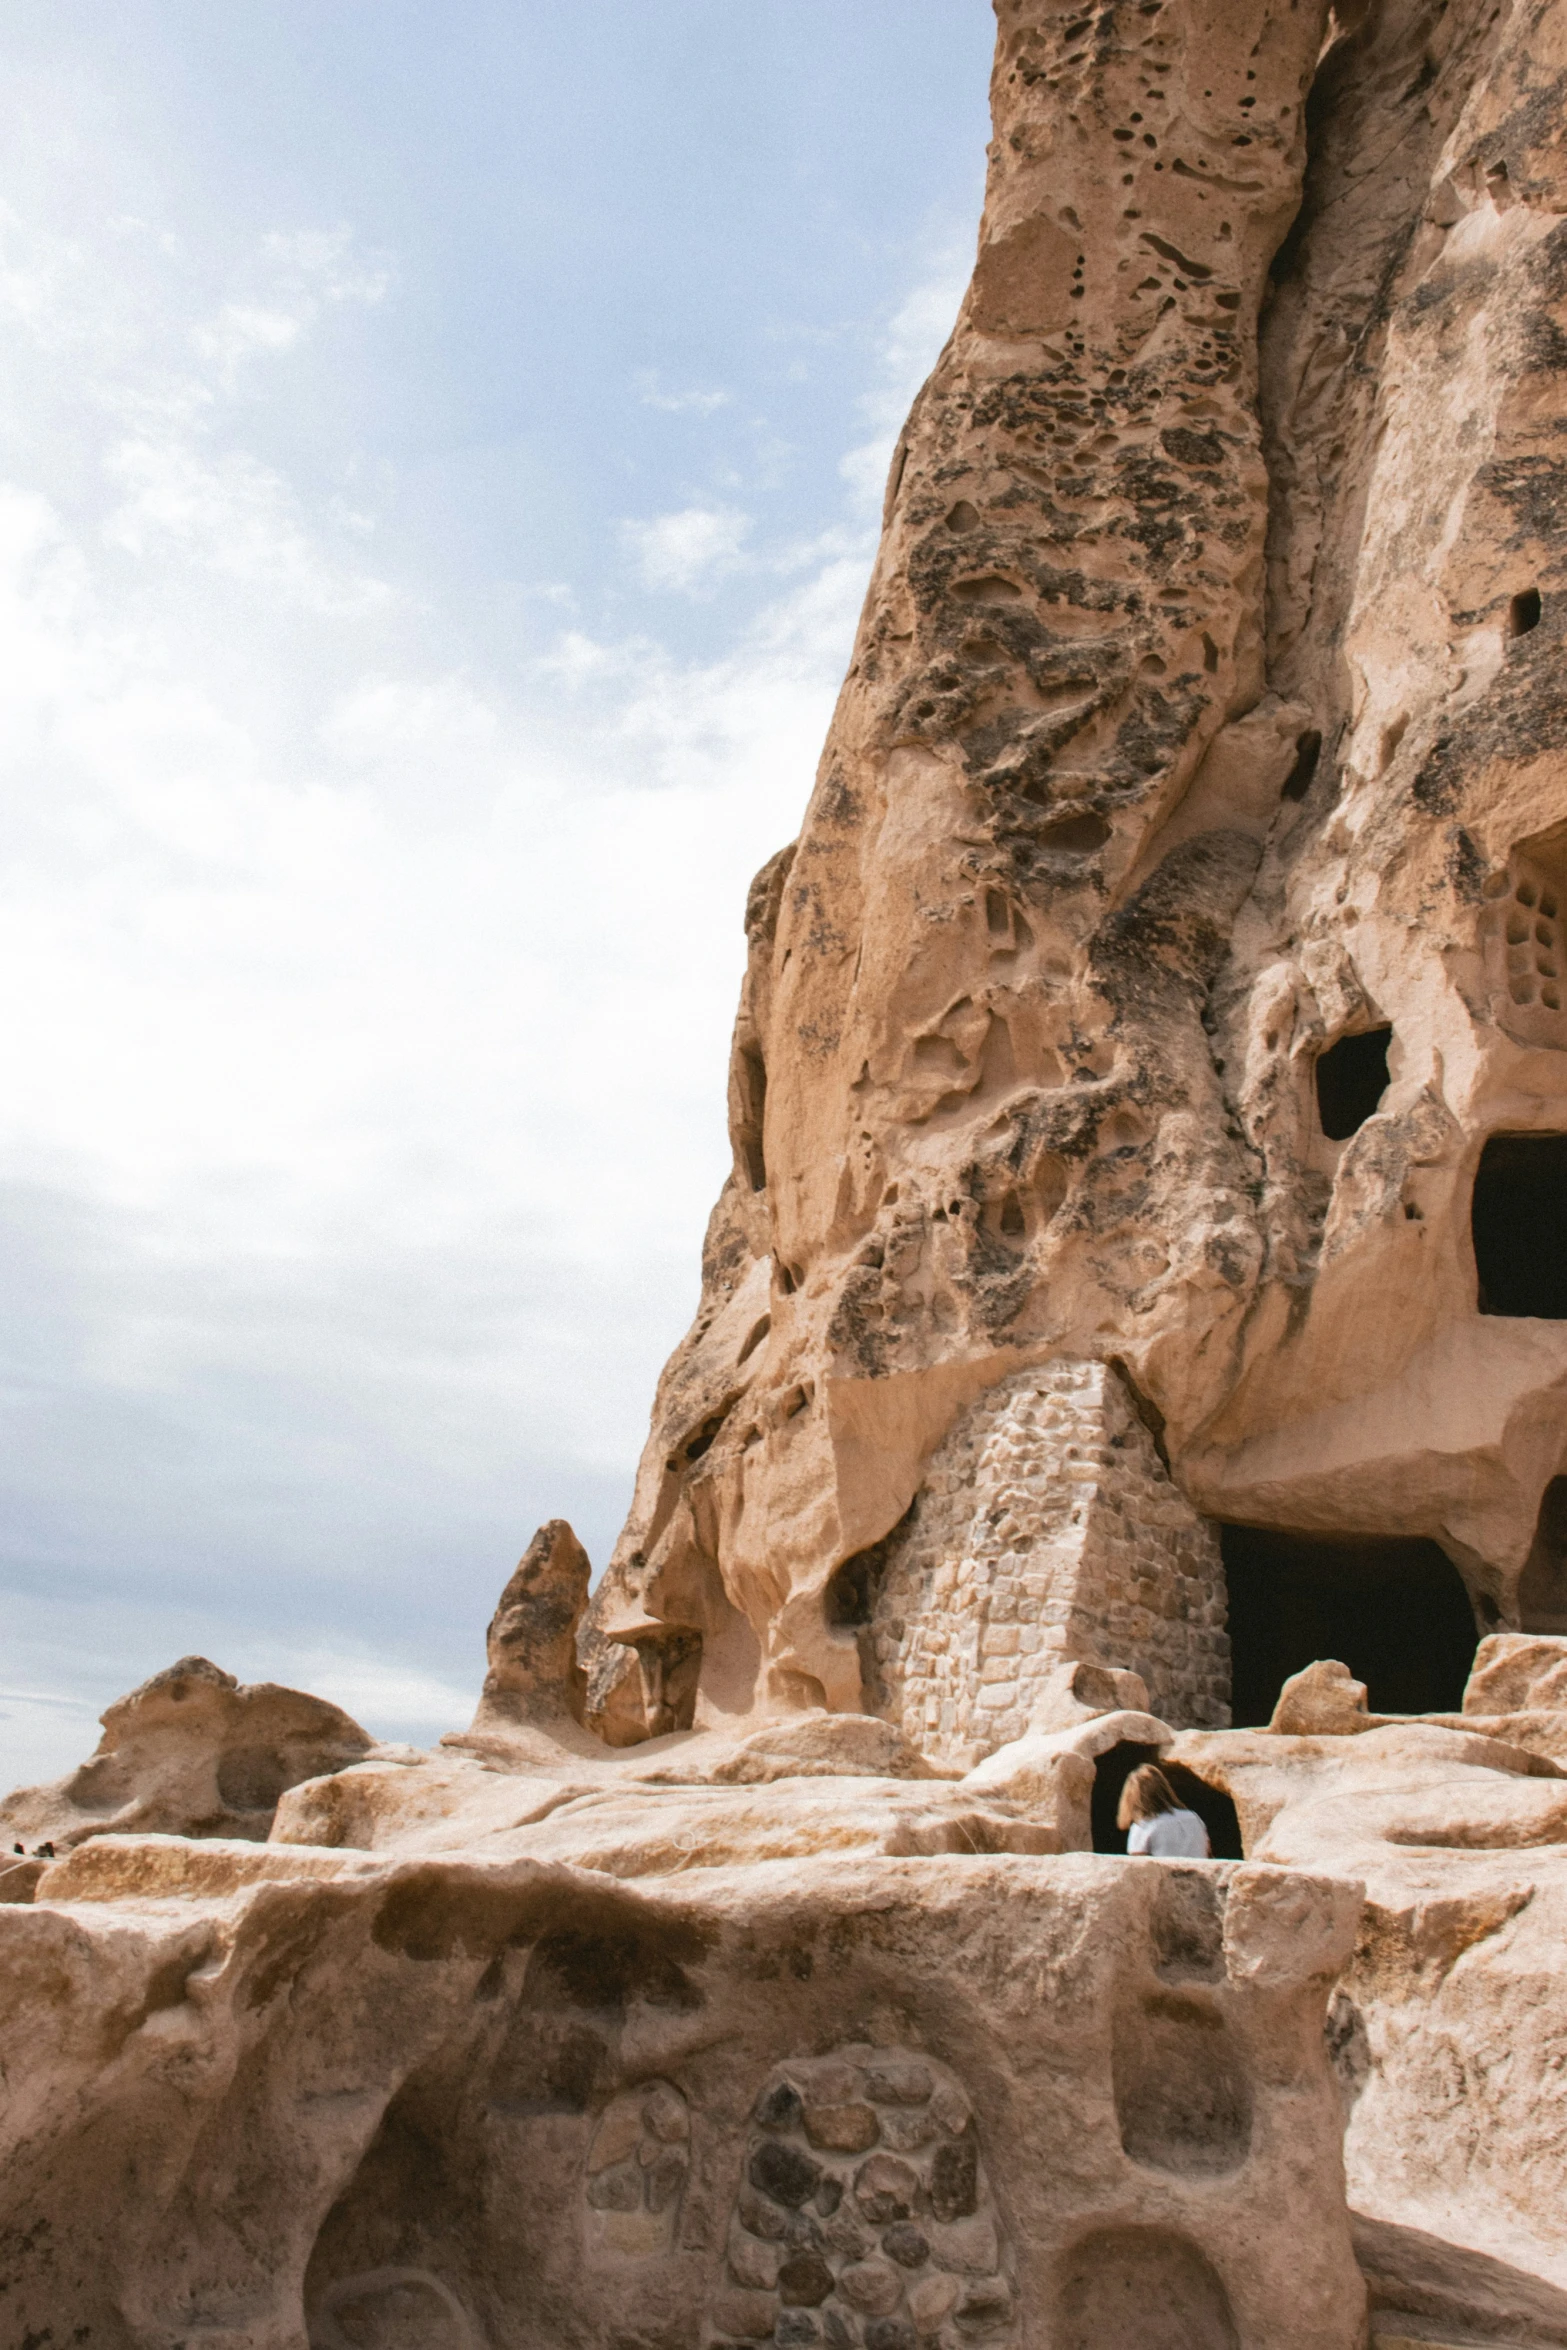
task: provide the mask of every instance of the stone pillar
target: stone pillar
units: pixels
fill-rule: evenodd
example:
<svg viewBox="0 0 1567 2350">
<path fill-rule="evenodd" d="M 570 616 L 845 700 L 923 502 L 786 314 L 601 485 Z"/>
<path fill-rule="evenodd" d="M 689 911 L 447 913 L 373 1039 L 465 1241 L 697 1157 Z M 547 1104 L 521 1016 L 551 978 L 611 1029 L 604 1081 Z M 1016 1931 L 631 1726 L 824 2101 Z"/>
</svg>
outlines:
<svg viewBox="0 0 1567 2350">
<path fill-rule="evenodd" d="M 867 1700 L 933 1757 L 964 1762 L 1024 1733 L 1052 1670 L 1069 1658 L 1091 1657 L 1142 1675 L 1153 1712 L 1177 1725 L 1227 1726 L 1229 1671 L 1223 1575 L 1217 1534 L 1174 1486 L 1119 1374 L 1103 1362 L 1058 1360 L 1003 1380 L 968 1409 L 936 1452 L 912 1513 L 884 1547 L 861 1646 L 867 1673 Z"/>
</svg>

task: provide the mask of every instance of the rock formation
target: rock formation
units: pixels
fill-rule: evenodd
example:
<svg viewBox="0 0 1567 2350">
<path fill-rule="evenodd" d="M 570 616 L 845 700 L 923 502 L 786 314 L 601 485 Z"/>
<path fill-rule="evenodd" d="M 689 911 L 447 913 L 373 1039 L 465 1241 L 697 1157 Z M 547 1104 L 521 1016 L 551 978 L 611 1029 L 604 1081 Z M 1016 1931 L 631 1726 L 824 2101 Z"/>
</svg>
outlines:
<svg viewBox="0 0 1567 2350">
<path fill-rule="evenodd" d="M 1556 80 L 1567 38 L 1559 8 L 1390 0 L 1337 12 L 1256 0 L 1171 5 L 1001 6 L 989 188 L 974 283 L 894 459 L 885 533 L 848 677 L 800 838 L 758 876 L 730 1083 L 735 1167 L 712 1219 L 698 1319 L 662 1381 L 633 1511 L 594 1610 L 599 1633 L 680 1651 L 689 1719 L 716 1722 L 781 1699 L 904 1716 L 910 1666 L 859 1635 L 933 1533 L 950 1573 L 972 1555 L 1028 1653 L 1110 1654 L 1187 1721 L 1220 1724 L 1227 1691 L 1216 1609 L 1172 1604 L 1171 1577 L 1051 1557 L 1045 1514 L 1136 1409 L 1154 1432 L 1172 1489 L 1141 1480 L 1215 1592 L 1193 1516 L 1367 1540 L 1425 1538 L 1455 1566 L 1483 1628 L 1567 1630 L 1567 1535 L 1541 1507 L 1567 1466 L 1561 918 L 1567 879 L 1556 430 L 1562 412 Z M 1051 1390 L 1066 1410 L 1009 1423 L 1004 1399 Z M 912 1728 L 947 1703 L 916 1668 Z M 978 1552 L 953 1510 L 997 1529 Z"/>
<path fill-rule="evenodd" d="M 1567 708 L 1561 688 L 1567 387 L 1567 0 L 997 0 L 994 142 L 974 281 L 900 442 L 853 662 L 799 838 L 757 876 L 729 1085 L 734 1167 L 709 1227 L 698 1318 L 661 1379 L 629 1521 L 596 1594 L 570 1527 L 542 1528 L 500 1599 L 476 1721 L 429 1753 L 375 1747 L 342 1716 L 187 1659 L 105 1716 L 104 1747 L 70 1782 L 12 1797 L 0 1964 L 9 2002 L 0 2126 L 0 2309 L 29 2350 L 743 2350 L 1406 2350 L 1413 2344 L 1567 2345 L 1567 1557 Z M 1131 1770 L 1154 1761 L 1210 1831 L 1212 1860 L 1128 1859 L 1116 1807 Z"/>
<path fill-rule="evenodd" d="M 47 1845 L 60 1853 L 103 1833 L 139 1832 L 266 1841 L 281 1795 L 299 1783 L 357 1764 L 373 1751 L 376 1743 L 340 1709 L 318 1698 L 272 1684 L 243 1685 L 203 1657 L 184 1657 L 116 1702 L 101 1717 L 103 1735 L 93 1755 L 68 1777 L 53 1785 L 15 1790 L 0 1803 L 0 1848 Z"/>
</svg>

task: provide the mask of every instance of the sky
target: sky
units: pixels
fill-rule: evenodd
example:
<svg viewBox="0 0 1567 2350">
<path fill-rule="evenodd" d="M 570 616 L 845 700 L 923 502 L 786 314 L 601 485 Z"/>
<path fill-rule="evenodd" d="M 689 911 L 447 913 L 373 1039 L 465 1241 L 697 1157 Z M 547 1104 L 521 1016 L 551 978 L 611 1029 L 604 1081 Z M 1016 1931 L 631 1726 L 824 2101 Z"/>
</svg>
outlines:
<svg viewBox="0 0 1567 2350">
<path fill-rule="evenodd" d="M 0 98 L 0 793 L 0 1627 L 0 1786 L 58 1775 L 91 1750 L 102 1706 L 182 1653 L 329 1696 L 382 1736 L 428 1742 L 472 1712 L 493 1601 L 538 1522 L 567 1516 L 601 1568 L 623 1517 L 658 1369 L 695 1310 L 702 1226 L 727 1167 L 723 1097 L 749 875 L 798 828 L 863 593 L 892 438 L 955 316 L 980 210 L 992 13 L 974 0 L 116 0 L 7 0 Z"/>
</svg>

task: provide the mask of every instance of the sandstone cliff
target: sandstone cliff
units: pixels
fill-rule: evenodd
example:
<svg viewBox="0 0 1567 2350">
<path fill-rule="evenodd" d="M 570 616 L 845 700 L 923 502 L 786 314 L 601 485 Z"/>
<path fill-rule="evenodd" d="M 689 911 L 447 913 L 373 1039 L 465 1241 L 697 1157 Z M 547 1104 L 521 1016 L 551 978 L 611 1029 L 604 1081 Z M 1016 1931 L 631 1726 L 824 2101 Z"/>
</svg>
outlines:
<svg viewBox="0 0 1567 2350">
<path fill-rule="evenodd" d="M 1567 1592 L 1521 1591 L 1544 1491 L 1567 1464 L 1567 1339 L 1542 1245 L 1511 1291 L 1478 1257 L 1552 1176 L 1526 1140 L 1567 1124 L 1561 916 L 1567 861 L 1559 669 L 1563 14 L 1557 7 L 1404 0 L 1327 12 L 1302 0 L 1082 8 L 1002 0 L 987 199 L 975 273 L 952 338 L 916 403 L 891 469 L 885 533 L 843 693 L 799 838 L 757 877 L 730 1084 L 735 1168 L 712 1218 L 698 1319 L 663 1377 L 633 1509 L 593 1612 L 598 1635 L 637 1648 L 673 1720 L 719 1721 L 777 1704 L 886 1705 L 865 1655 L 881 1588 L 941 1503 L 943 1446 L 971 1453 L 1003 1384 L 1046 1363 L 1107 1364 L 1158 1442 L 1175 1515 L 1437 1542 L 1463 1575 L 1478 1627 L 1543 1627 Z M 1222 1606 L 1161 1613 L 1133 1590 L 1152 1570 L 1134 1535 L 1121 1571 L 1061 1567 L 1022 1610 L 1046 1647 L 1139 1669 L 1189 1722 L 1224 1721 Z M 614 1737 L 645 1721 L 625 1649 L 596 1646 L 593 1703 Z M 1046 1430 L 974 1497 L 978 1517 L 1062 1467 Z M 1115 1398 L 1085 1444 L 1114 1442 Z"/>
</svg>

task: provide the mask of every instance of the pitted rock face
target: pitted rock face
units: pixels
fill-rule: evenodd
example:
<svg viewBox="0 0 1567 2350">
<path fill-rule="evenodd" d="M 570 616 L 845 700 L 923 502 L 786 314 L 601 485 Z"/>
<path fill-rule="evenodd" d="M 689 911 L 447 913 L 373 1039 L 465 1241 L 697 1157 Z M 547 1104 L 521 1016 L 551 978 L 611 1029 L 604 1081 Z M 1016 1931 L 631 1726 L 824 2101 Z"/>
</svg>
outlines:
<svg viewBox="0 0 1567 2350">
<path fill-rule="evenodd" d="M 833 1613 L 841 1579 L 931 1502 L 931 1465 L 976 1402 L 1041 1363 L 1114 1360 L 1134 1383 L 1176 1488 L 1206 1518 L 1348 1540 L 1432 1539 L 1463 1573 L 1480 1630 L 1567 1630 L 1567 1556 L 1549 1498 L 1567 1476 L 1567 1258 L 1558 1206 L 1567 1172 L 1567 824 L 1560 805 L 1562 592 L 1563 160 L 1551 110 L 1567 66 L 1562 10 L 1431 0 L 1328 11 L 1313 0 L 1119 0 L 1095 10 L 1004 0 L 992 93 L 995 131 L 977 267 L 955 329 L 903 432 L 855 653 L 799 837 L 757 877 L 730 1087 L 735 1169 L 710 1225 L 698 1322 L 663 1377 L 633 1510 L 594 1611 L 599 1635 L 666 1649 L 699 1725 L 772 1705 L 865 1706 L 863 1659 Z M 1169 1679 L 1128 1612 L 1107 1664 Z M 1219 1720 L 1200 1673 L 1171 1718 Z"/>
<path fill-rule="evenodd" d="M 735 1173 L 709 1237 L 703 1312 L 665 1381 L 634 1510 L 596 1614 L 660 1617 L 705 1639 L 704 1680 L 746 1676 L 757 1697 L 857 1707 L 857 1662 L 823 1624 L 827 1578 L 898 1522 L 952 1413 L 1020 1361 L 1049 1355 L 1087 1327 L 1113 1327 L 1178 1354 L 1239 1323 L 1261 1259 L 1245 1163 L 1200 1020 L 1306 716 L 1266 692 L 1261 591 L 1268 486 L 1256 400 L 1256 321 L 1268 263 L 1299 200 L 1303 109 L 1325 10 L 1284 0 L 1101 11 L 1089 22 L 1040 0 L 1006 0 L 992 88 L 996 127 L 978 267 L 954 335 L 914 408 L 892 468 L 886 529 L 848 679 L 799 842 L 762 875 L 747 914 L 752 952 L 734 1051 Z"/>
<path fill-rule="evenodd" d="M 949 2068 L 922 2054 L 855 2043 L 830 2055 L 780 2066 L 756 2102 L 727 2249 L 725 2283 L 711 2304 L 704 2339 L 710 2350 L 759 2339 L 831 2350 L 916 2350 L 916 2344 L 967 2342 L 998 2350 L 1017 2339 L 1010 2257 L 984 2169 L 971 2102 Z"/>
</svg>

